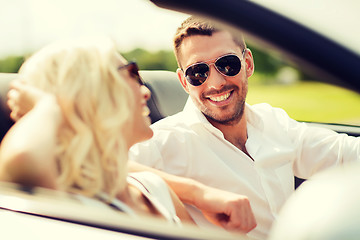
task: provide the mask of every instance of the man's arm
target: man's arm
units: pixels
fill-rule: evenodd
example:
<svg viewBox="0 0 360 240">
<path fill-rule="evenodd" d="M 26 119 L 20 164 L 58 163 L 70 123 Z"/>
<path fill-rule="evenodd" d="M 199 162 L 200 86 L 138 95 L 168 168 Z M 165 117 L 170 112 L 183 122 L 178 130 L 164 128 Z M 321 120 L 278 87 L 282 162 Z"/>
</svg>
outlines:
<svg viewBox="0 0 360 240">
<path fill-rule="evenodd" d="M 245 196 L 213 188 L 205 185 L 192 179 L 172 175 L 138 163 L 130 160 L 129 165 L 129 170 L 132 172 L 145 171 L 149 171 L 157 174 L 165 180 L 170 187 L 171 187 L 182 202 L 193 205 L 202 211 L 209 221 L 228 230 L 234 231 L 238 231 L 247 233 L 256 227 L 256 221 L 250 205 L 249 199 Z"/>
</svg>

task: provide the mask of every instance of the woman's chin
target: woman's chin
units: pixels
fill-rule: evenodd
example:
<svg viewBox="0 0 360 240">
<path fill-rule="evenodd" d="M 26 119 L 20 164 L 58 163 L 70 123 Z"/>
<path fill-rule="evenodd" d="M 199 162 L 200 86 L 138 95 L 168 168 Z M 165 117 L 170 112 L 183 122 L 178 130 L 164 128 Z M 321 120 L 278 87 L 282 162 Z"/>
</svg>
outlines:
<svg viewBox="0 0 360 240">
<path fill-rule="evenodd" d="M 153 134 L 154 134 L 152 129 L 151 129 L 148 125 L 147 128 L 142 131 L 141 136 L 138 136 L 137 140 L 134 144 L 142 142 L 150 139 L 151 137 L 152 139 Z"/>
</svg>

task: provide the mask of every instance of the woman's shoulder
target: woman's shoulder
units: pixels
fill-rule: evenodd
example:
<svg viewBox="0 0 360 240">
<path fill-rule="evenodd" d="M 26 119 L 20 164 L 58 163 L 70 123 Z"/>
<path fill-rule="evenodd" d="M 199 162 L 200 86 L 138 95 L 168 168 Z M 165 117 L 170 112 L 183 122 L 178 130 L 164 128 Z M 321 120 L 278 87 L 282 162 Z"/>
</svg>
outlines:
<svg viewBox="0 0 360 240">
<path fill-rule="evenodd" d="M 129 183 L 133 183 L 135 185 L 139 185 L 147 190 L 147 192 L 152 193 L 150 194 L 163 192 L 165 189 L 167 193 L 168 191 L 168 187 L 164 180 L 159 176 L 154 173 L 146 171 L 142 171 L 144 172 L 134 172 L 129 174 L 128 177 L 128 181 Z"/>
<path fill-rule="evenodd" d="M 159 176 L 154 173 L 145 171 L 141 172 L 130 173 L 128 176 L 128 183 L 132 184 L 138 188 L 148 199 L 154 206 L 167 220 L 176 224 L 180 224 L 180 220 L 176 215 L 176 211 L 172 200 L 169 188 L 165 181 Z"/>
</svg>

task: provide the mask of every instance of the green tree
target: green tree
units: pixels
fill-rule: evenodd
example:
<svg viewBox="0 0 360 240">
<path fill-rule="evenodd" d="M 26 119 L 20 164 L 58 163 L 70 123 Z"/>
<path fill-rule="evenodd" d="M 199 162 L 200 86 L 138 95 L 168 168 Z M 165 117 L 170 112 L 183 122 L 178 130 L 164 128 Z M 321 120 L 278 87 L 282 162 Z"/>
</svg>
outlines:
<svg viewBox="0 0 360 240">
<path fill-rule="evenodd" d="M 274 56 L 269 54 L 254 46 L 250 45 L 247 46 L 251 49 L 253 55 L 255 66 L 255 71 L 261 73 L 269 75 L 275 75 L 277 72 L 281 67 L 285 66 L 284 62 L 280 59 Z"/>
<path fill-rule="evenodd" d="M 137 48 L 133 50 L 128 52 L 122 53 L 123 56 L 130 61 L 136 61 L 138 64 L 140 69 L 145 70 L 163 70 L 176 71 L 177 67 L 177 65 L 175 57 L 172 51 L 168 50 L 162 50 L 155 52 L 151 52 L 141 48 Z"/>
<path fill-rule="evenodd" d="M 0 60 L 0 72 L 11 73 L 17 73 L 20 67 L 24 61 L 24 56 L 9 56 L 4 59 Z"/>
<path fill-rule="evenodd" d="M 153 52 L 142 48 L 137 48 L 130 51 L 121 53 L 123 56 L 130 61 L 136 61 L 142 70 L 163 70 L 174 71 L 178 68 L 176 60 L 173 51 L 169 50 L 161 50 Z M 282 60 L 269 54 L 254 46 L 250 45 L 249 48 L 251 49 L 254 56 L 255 66 L 255 71 L 259 73 L 271 76 L 274 76 L 281 67 L 285 66 Z M 10 56 L 1 60 L 0 61 L 0 72 L 16 73 L 19 69 L 25 58 L 24 56 Z"/>
</svg>

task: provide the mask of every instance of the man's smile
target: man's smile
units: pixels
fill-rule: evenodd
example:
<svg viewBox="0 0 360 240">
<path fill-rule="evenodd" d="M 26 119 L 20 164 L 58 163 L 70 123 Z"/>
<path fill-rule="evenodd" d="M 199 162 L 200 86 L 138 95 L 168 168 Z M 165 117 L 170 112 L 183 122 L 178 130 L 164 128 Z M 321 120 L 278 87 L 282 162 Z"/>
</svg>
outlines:
<svg viewBox="0 0 360 240">
<path fill-rule="evenodd" d="M 227 92 L 229 93 L 220 94 L 222 95 L 212 96 L 210 96 L 209 99 L 215 102 L 221 102 L 229 98 L 231 94 L 231 92 Z"/>
</svg>

